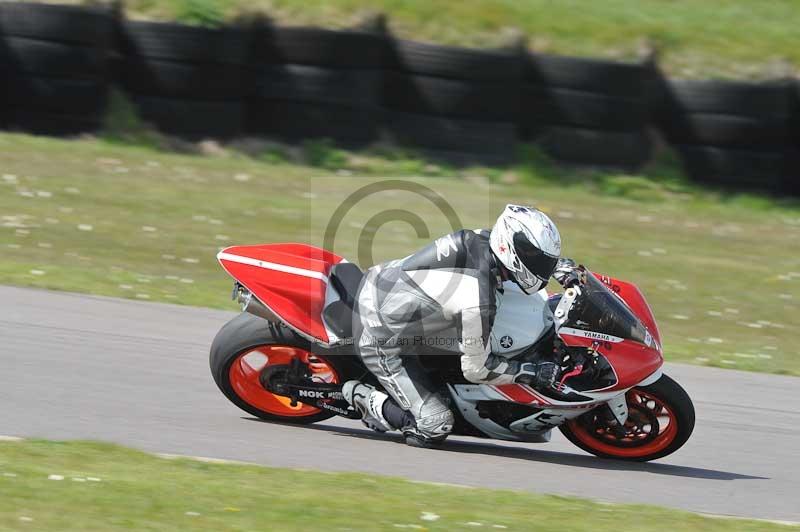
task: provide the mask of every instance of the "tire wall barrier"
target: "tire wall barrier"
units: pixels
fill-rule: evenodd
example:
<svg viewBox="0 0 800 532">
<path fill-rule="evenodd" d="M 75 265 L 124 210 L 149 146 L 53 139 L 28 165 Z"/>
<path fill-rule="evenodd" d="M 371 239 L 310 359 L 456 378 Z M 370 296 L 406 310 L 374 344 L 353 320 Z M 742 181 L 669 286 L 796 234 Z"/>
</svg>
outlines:
<svg viewBox="0 0 800 532">
<path fill-rule="evenodd" d="M 755 187 L 796 194 L 800 193 L 800 167 L 798 153 L 800 132 L 797 82 L 788 80 L 757 83 L 724 81 L 661 80 L 661 98 L 654 110 L 654 123 L 679 154 L 687 173 L 696 180 L 721 184 L 732 183 L 740 186 Z"/>
<path fill-rule="evenodd" d="M 387 132 L 399 143 L 436 151 L 453 152 L 482 153 L 484 158 L 500 160 L 512 159 L 517 142 L 516 114 L 520 106 L 521 54 L 510 52 L 475 50 L 431 45 L 401 40 L 393 40 L 388 44 L 383 81 L 384 124 Z"/>
<path fill-rule="evenodd" d="M 143 119 L 155 125 L 164 132 L 189 138 L 215 137 L 220 138 L 231 138 L 244 134 L 245 106 L 243 95 L 248 86 L 246 75 L 250 41 L 250 33 L 234 29 L 211 29 L 168 23 L 122 21 L 117 27 L 117 44 L 119 53 L 114 64 L 113 77 L 136 105 Z"/>
<path fill-rule="evenodd" d="M 649 160 L 652 152 L 652 139 L 648 131 L 648 90 L 653 70 L 646 64 L 630 64 L 546 55 L 527 55 L 523 82 L 520 131 L 524 138 L 537 140 L 548 154 L 555 159 L 593 165 L 607 165 L 635 169 Z"/>
<path fill-rule="evenodd" d="M 246 96 L 248 103 L 248 133 L 269 136 L 295 141 L 311 138 L 327 137 L 345 145 L 362 145 L 378 140 L 381 120 L 381 87 L 386 39 L 381 35 L 351 31 L 334 31 L 311 28 L 258 27 L 254 31 L 255 38 L 250 66 L 254 78 Z"/>
<path fill-rule="evenodd" d="M 652 62 L 628 63 L 532 53 L 525 50 L 479 50 L 435 45 L 397 39 L 383 31 L 332 30 L 253 23 L 212 29 L 176 24 L 127 20 L 117 9 L 0 2 L 0 128 L 56 135 L 69 135 L 101 129 L 111 84 L 121 88 L 136 106 L 142 118 L 164 132 L 189 139 L 261 136 L 294 142 L 324 137 L 346 146 L 362 146 L 383 138 L 456 161 L 500 163 L 511 161 L 519 142 L 533 142 L 555 160 L 576 164 L 636 170 L 651 160 L 660 138 L 674 148 L 690 177 L 704 182 L 800 194 L 800 93 L 796 79 L 757 83 L 666 79 Z"/>
<path fill-rule="evenodd" d="M 36 6 L 20 3 L 0 3 L 0 97 L 0 121 L 5 127 L 43 134 L 64 135 L 96 130 L 101 124 L 106 102 L 110 77 L 108 57 L 114 30 L 114 19 L 108 11 L 68 6 Z"/>
</svg>

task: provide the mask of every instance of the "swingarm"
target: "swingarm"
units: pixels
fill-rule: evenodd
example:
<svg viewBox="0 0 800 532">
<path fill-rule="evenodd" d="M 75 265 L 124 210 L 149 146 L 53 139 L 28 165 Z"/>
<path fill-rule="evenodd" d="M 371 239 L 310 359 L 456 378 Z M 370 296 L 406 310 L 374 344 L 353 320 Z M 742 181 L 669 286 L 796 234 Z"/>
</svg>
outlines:
<svg viewBox="0 0 800 532">
<path fill-rule="evenodd" d="M 295 407 L 300 403 L 329 411 L 341 416 L 352 419 L 361 419 L 360 413 L 349 405 L 343 396 L 341 384 L 314 382 L 311 378 L 311 373 L 307 365 L 295 358 L 287 365 L 268 366 L 260 373 L 260 383 L 264 389 L 277 395 L 288 397 L 291 401 L 290 406 Z"/>
</svg>

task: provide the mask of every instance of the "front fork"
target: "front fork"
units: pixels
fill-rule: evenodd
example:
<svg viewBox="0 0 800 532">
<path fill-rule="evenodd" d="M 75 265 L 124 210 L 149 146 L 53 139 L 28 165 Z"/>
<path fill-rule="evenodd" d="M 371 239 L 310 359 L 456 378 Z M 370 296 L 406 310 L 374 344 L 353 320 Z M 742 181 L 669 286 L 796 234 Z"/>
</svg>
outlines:
<svg viewBox="0 0 800 532">
<path fill-rule="evenodd" d="M 617 422 L 613 429 L 619 434 L 624 435 L 625 430 L 624 426 L 627 421 L 629 413 L 627 398 L 627 393 L 624 393 L 606 402 L 607 410 L 611 414 L 611 419 Z M 661 367 L 636 386 L 646 386 L 651 384 L 660 379 L 663 373 Z"/>
<path fill-rule="evenodd" d="M 624 436 L 626 432 L 625 425 L 628 418 L 628 407 L 626 394 L 622 394 L 615 397 L 605 404 L 606 415 L 608 415 L 612 430 L 619 436 Z"/>
<path fill-rule="evenodd" d="M 343 396 L 341 384 L 323 383 L 314 382 L 311 378 L 311 373 L 307 365 L 295 358 L 288 365 L 280 366 L 268 366 L 261 372 L 260 381 L 263 388 L 269 392 L 290 398 L 292 407 L 301 403 L 334 413 L 341 416 L 352 419 L 361 419 L 360 413 L 349 405 Z"/>
</svg>

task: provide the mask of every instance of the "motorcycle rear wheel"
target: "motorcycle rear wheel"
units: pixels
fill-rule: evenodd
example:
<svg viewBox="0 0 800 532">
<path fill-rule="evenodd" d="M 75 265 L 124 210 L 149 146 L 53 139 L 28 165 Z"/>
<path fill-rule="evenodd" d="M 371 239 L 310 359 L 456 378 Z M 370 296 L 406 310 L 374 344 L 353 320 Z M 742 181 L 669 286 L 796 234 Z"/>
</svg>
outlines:
<svg viewBox="0 0 800 532">
<path fill-rule="evenodd" d="M 310 368 L 314 381 L 338 383 L 346 381 L 346 368 L 341 366 L 341 356 L 323 356 L 312 352 L 310 342 L 286 328 L 247 313 L 243 313 L 230 321 L 218 332 L 211 346 L 209 362 L 212 375 L 218 387 L 231 402 L 243 410 L 261 419 L 296 424 L 308 424 L 328 419 L 335 414 L 301 403 L 292 406 L 290 399 L 267 391 L 260 383 L 260 374 L 268 366 L 287 366 L 293 358 L 298 358 Z"/>
<path fill-rule="evenodd" d="M 691 400 L 683 388 L 667 375 L 662 375 L 660 379 L 651 385 L 633 388 L 626 394 L 629 412 L 624 435 L 617 434 L 599 412 L 590 412 L 570 421 L 559 427 L 561 431 L 573 444 L 586 451 L 599 457 L 642 462 L 654 460 L 669 455 L 684 445 L 691 435 L 695 424 L 695 411 Z"/>
</svg>

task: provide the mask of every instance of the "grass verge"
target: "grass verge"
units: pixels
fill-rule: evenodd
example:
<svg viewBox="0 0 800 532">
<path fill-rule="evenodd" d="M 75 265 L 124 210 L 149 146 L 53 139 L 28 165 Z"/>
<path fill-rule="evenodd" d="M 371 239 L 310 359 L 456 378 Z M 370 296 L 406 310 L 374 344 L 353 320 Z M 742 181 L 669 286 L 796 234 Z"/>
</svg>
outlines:
<svg viewBox="0 0 800 532">
<path fill-rule="evenodd" d="M 187 459 L 167 460 L 114 445 L 89 442 L 20 441 L 0 443 L 0 529 L 9 530 L 279 530 L 396 530 L 400 528 L 436 531 L 459 529 L 570 531 L 617 531 L 621 522 L 632 531 L 660 531 L 667 522 L 673 529 L 734 532 L 788 530 L 782 526 L 763 522 L 709 518 L 680 511 L 637 505 L 608 505 L 570 497 L 536 495 L 516 492 L 449 487 L 360 474 L 333 474 L 242 465 L 208 463 Z"/>
<path fill-rule="evenodd" d="M 800 375 L 800 354 L 793 334 L 800 324 L 800 255 L 793 251 L 800 239 L 800 208 L 795 204 L 755 196 L 725 195 L 694 189 L 673 180 L 601 172 L 575 177 L 531 159 L 527 165 L 502 170 L 480 168 L 452 169 L 403 154 L 349 153 L 319 143 L 297 153 L 268 144 L 250 147 L 250 156 L 221 146 L 205 147 L 208 156 L 166 153 L 153 146 L 126 146 L 114 140 L 87 139 L 70 141 L 0 133 L 0 283 L 229 309 L 236 308 L 228 299 L 231 281 L 214 260 L 217 250 L 226 245 L 294 241 L 322 245 L 336 208 L 353 201 L 351 194 L 365 185 L 397 177 L 430 190 L 421 194 L 394 189 L 373 193 L 348 211 L 335 232 L 334 250 L 365 267 L 379 261 L 402 257 L 454 227 L 429 198 L 436 193 L 455 209 L 458 227 L 489 227 L 506 202 L 533 203 L 548 212 L 558 224 L 564 241 L 564 252 L 592 269 L 636 282 L 648 297 L 661 326 L 668 360 L 740 369 Z M 423 223 L 417 232 L 400 211 L 409 211 Z"/>
</svg>

